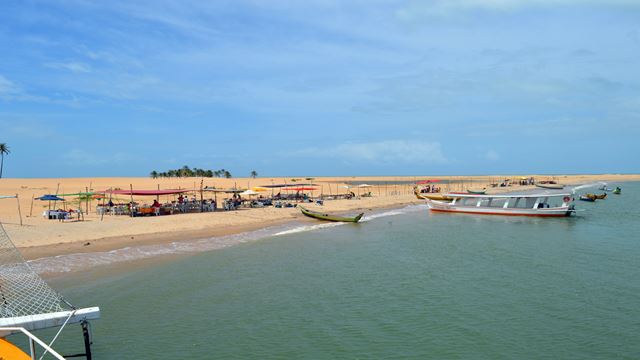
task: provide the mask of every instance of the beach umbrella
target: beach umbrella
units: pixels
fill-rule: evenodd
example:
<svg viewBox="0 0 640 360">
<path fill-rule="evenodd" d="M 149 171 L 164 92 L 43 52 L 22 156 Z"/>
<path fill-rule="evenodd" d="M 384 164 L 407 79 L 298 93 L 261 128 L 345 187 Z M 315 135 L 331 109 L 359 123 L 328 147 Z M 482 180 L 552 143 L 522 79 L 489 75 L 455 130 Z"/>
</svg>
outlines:
<svg viewBox="0 0 640 360">
<path fill-rule="evenodd" d="M 244 196 L 251 196 L 258 195 L 258 192 L 254 191 L 250 189 L 245 191 L 244 191 L 239 194 L 239 195 Z"/>
<path fill-rule="evenodd" d="M 282 190 L 289 191 L 310 191 L 317 190 L 317 188 L 311 187 L 294 187 L 290 188 L 285 188 Z"/>
<path fill-rule="evenodd" d="M 360 196 L 360 188 L 368 188 L 373 186 L 365 183 L 364 183 L 362 184 L 361 184 L 357 186 L 358 188 L 358 196 Z"/>
<path fill-rule="evenodd" d="M 36 198 L 36 200 L 47 201 L 64 201 L 66 200 L 55 195 L 53 195 L 47 194 L 49 195 L 44 195 L 40 197 Z"/>
<path fill-rule="evenodd" d="M 437 183 L 441 181 L 442 180 L 436 179 L 427 179 L 429 180 L 424 180 L 416 182 L 417 186 L 418 185 L 433 183 Z"/>
<path fill-rule="evenodd" d="M 35 200 L 48 201 L 48 207 L 49 211 L 51 208 L 51 201 L 62 201 L 64 206 L 65 202 L 64 204 L 65 199 L 63 198 L 61 198 L 55 195 L 48 194 L 34 199 L 37 199 Z M 55 207 L 55 202 L 54 205 Z"/>
</svg>

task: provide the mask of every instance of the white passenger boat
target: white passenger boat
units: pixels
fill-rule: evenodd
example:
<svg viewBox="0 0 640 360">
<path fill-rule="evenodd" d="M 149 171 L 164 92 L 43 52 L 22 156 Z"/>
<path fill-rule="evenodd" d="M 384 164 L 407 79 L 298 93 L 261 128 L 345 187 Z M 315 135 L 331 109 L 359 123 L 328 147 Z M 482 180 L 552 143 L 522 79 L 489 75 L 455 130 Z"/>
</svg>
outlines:
<svg viewBox="0 0 640 360">
<path fill-rule="evenodd" d="M 561 217 L 570 216 L 576 212 L 573 204 L 574 198 L 572 194 L 566 193 L 538 193 L 536 194 L 503 194 L 499 195 L 453 194 L 446 194 L 454 199 L 450 202 L 439 201 L 427 199 L 427 204 L 431 211 L 491 215 L 524 216 L 551 217 Z"/>
</svg>

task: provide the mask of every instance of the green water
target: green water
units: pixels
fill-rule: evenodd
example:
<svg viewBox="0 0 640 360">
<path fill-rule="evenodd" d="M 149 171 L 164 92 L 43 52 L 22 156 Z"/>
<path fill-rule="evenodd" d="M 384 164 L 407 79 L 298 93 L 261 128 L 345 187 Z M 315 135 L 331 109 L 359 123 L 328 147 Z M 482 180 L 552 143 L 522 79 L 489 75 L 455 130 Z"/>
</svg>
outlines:
<svg viewBox="0 0 640 360">
<path fill-rule="evenodd" d="M 416 359 L 585 358 L 640 358 L 640 210 L 640 183 L 625 183 L 622 196 L 610 195 L 607 200 L 577 205 L 587 210 L 574 219 L 536 219 L 443 214 L 430 214 L 426 209 L 349 225 L 280 236 L 112 274 L 108 267 L 53 281 L 54 285 L 78 305 L 101 305 L 103 318 L 93 323 L 95 359 L 177 359 L 412 358 Z M 79 329 L 66 332 L 58 347 L 67 352 L 79 348 Z"/>
</svg>

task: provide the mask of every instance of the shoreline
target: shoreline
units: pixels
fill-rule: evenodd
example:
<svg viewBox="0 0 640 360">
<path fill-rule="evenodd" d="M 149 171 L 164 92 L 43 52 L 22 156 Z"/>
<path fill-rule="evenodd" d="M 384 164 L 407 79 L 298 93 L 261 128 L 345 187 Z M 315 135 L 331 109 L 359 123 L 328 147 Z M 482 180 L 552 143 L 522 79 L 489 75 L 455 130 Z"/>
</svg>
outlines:
<svg viewBox="0 0 640 360">
<path fill-rule="evenodd" d="M 89 211 L 85 216 L 85 221 L 65 222 L 44 219 L 40 214 L 47 209 L 47 202 L 32 201 L 33 197 L 48 193 L 64 193 L 74 189 L 86 188 L 97 191 L 112 187 L 129 188 L 130 184 L 136 189 L 171 188 L 194 188 L 200 184 L 199 179 L 189 178 L 175 179 L 127 178 L 87 179 L 0 179 L 0 194 L 19 194 L 19 200 L 4 200 L 0 202 L 0 218 L 7 233 L 26 260 L 78 253 L 106 252 L 123 248 L 150 245 L 158 245 L 239 234 L 258 230 L 295 221 L 314 222 L 303 216 L 297 208 L 245 208 L 235 211 L 222 211 L 153 217 L 135 217 L 108 215 L 103 219 L 94 212 L 98 201 L 87 204 Z M 434 177 L 424 176 L 420 177 L 363 177 L 317 178 L 313 180 L 317 189 L 312 196 L 340 194 L 350 191 L 357 193 L 371 192 L 373 196 L 347 200 L 326 200 L 321 207 L 311 203 L 304 203 L 311 209 L 338 214 L 347 214 L 362 210 L 393 208 L 422 203 L 414 196 L 410 182 Z M 492 188 L 488 185 L 497 180 L 495 176 L 476 176 L 472 177 L 442 176 L 443 183 L 437 185 L 445 191 L 461 191 L 463 187 L 480 188 L 484 186 L 492 193 L 525 190 L 530 186 L 516 186 Z M 626 181 L 640 181 L 640 175 L 561 175 L 554 179 L 565 185 L 606 181 L 612 183 L 620 183 Z M 206 185 L 221 188 L 229 188 L 237 185 L 248 188 L 271 182 L 287 182 L 284 178 L 264 179 L 216 179 L 204 179 Z M 346 189 L 347 184 L 363 184 L 369 182 L 373 184 L 362 190 L 356 186 Z M 86 206 L 69 197 L 66 207 Z M 447 190 L 446 180 L 452 180 L 457 182 Z M 136 197 L 136 201 L 144 202 L 149 201 L 149 197 Z M 161 201 L 176 200 L 165 196 Z M 543 180 L 547 177 L 537 176 L 536 180 Z M 127 196 L 118 201 L 130 201 Z M 23 226 L 18 223 L 20 213 Z M 218 200 L 222 201 L 223 195 L 218 195 Z M 214 196 L 207 193 L 206 198 Z"/>
<path fill-rule="evenodd" d="M 301 224 L 322 224 L 301 214 L 295 216 L 281 219 L 270 219 L 251 224 L 233 225 L 221 228 L 213 227 L 187 231 L 175 231 L 115 236 L 99 238 L 90 240 L 82 240 L 35 246 L 17 247 L 21 254 L 27 261 L 63 255 L 105 252 L 131 247 L 136 247 L 150 245 L 164 245 L 172 243 L 188 242 L 197 240 L 243 234 L 266 229 L 275 226 L 297 222 Z M 424 203 L 414 197 L 412 201 L 401 202 L 391 205 L 358 207 L 347 210 L 334 212 L 341 215 L 361 211 L 377 211 L 398 209 L 411 205 Z M 297 207 L 292 209 L 298 211 Z"/>
</svg>

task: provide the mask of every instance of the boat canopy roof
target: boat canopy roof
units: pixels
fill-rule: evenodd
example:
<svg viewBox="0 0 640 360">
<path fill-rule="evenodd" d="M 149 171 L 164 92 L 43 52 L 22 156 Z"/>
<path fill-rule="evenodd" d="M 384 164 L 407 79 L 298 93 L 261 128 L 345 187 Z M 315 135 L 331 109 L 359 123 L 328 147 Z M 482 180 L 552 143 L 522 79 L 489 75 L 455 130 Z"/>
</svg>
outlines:
<svg viewBox="0 0 640 360">
<path fill-rule="evenodd" d="M 309 183 L 301 183 L 293 182 L 295 183 L 285 184 L 278 184 L 264 185 L 260 185 L 260 187 L 269 188 L 275 188 L 294 187 L 314 186 L 317 186 L 317 184 Z"/>
<path fill-rule="evenodd" d="M 164 190 L 108 190 L 103 193 L 122 195 L 148 196 L 168 195 L 185 193 L 194 191 L 195 190 L 183 189 L 168 189 Z"/>
<path fill-rule="evenodd" d="M 495 194 L 491 195 L 483 194 L 466 194 L 450 193 L 449 193 L 443 195 L 448 196 L 454 198 L 529 198 L 552 197 L 559 197 L 570 196 L 573 194 L 567 193 L 544 193 L 522 194 Z"/>
</svg>

